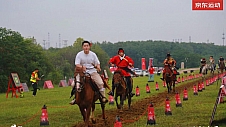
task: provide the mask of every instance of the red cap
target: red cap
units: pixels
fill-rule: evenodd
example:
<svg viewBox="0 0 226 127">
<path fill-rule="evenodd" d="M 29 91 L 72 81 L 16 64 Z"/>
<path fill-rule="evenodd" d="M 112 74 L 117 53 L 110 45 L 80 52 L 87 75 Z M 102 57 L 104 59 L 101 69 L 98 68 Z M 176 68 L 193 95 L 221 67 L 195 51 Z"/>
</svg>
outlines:
<svg viewBox="0 0 226 127">
<path fill-rule="evenodd" d="M 119 48 L 118 53 L 118 55 L 121 51 L 122 52 L 124 53 L 124 52 L 123 48 Z"/>
</svg>

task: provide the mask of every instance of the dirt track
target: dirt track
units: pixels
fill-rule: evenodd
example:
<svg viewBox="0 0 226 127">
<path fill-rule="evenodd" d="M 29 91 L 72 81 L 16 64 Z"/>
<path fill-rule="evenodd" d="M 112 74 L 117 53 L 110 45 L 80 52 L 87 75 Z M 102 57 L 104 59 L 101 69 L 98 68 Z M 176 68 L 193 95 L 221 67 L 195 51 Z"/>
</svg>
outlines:
<svg viewBox="0 0 226 127">
<path fill-rule="evenodd" d="M 155 107 L 161 106 L 165 104 L 163 102 L 165 101 L 166 97 L 168 97 L 172 99 L 175 95 L 176 94 L 168 94 L 166 90 L 165 92 L 160 93 L 155 96 L 150 97 L 139 100 L 134 103 L 132 103 L 131 110 L 126 110 L 127 108 L 127 106 L 125 106 L 126 108 L 125 108 L 123 113 L 119 113 L 116 109 L 114 110 L 106 110 L 106 114 L 108 118 L 105 121 L 101 119 L 101 115 L 100 115 L 96 117 L 97 123 L 92 125 L 95 127 L 110 127 L 114 126 L 115 118 L 118 114 L 119 115 L 123 124 L 127 124 L 135 122 L 142 116 L 145 115 L 142 113 L 146 113 L 147 106 L 150 102 L 154 103 Z M 189 89 L 193 88 L 194 83 L 196 83 L 203 80 L 201 79 L 203 78 L 199 78 L 197 79 L 193 79 L 189 82 L 186 83 L 186 81 L 184 84 L 177 87 L 176 86 L 176 91 L 180 92 L 179 93 L 183 92 L 185 86 Z M 84 125 L 83 123 L 79 123 L 79 124 L 74 125 L 74 127 L 83 127 Z"/>
</svg>

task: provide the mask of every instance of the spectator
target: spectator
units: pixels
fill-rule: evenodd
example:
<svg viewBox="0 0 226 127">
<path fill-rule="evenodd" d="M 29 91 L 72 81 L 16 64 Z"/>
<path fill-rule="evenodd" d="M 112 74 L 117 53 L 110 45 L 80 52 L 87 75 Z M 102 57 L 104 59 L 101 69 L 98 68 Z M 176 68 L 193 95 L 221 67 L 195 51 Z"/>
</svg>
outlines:
<svg viewBox="0 0 226 127">
<path fill-rule="evenodd" d="M 148 82 L 154 82 L 154 69 L 152 65 L 151 67 L 149 67 L 148 71 L 149 73 L 149 77 Z"/>
</svg>

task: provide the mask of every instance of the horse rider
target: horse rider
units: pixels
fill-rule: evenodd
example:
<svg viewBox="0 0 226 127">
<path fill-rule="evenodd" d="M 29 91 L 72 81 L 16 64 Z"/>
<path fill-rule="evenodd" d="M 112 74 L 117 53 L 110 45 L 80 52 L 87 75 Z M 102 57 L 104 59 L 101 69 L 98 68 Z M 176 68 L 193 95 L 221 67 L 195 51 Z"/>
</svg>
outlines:
<svg viewBox="0 0 226 127">
<path fill-rule="evenodd" d="M 201 65 L 199 73 L 201 74 L 203 68 L 206 64 L 206 59 L 204 58 L 202 58 L 200 62 Z M 207 73 L 207 72 L 206 71 L 206 73 Z"/>
<path fill-rule="evenodd" d="M 213 68 L 214 71 L 216 66 L 215 64 L 215 61 L 213 57 L 214 56 L 210 56 L 209 60 L 210 64 Z"/>
<path fill-rule="evenodd" d="M 123 48 L 119 48 L 118 53 L 118 55 L 114 56 L 110 59 L 109 64 L 111 64 L 111 66 L 115 66 L 115 65 L 117 66 L 117 70 L 121 70 L 122 75 L 124 76 L 126 81 L 127 87 L 129 89 L 129 93 L 132 98 L 135 94 L 132 91 L 133 87 L 132 89 L 131 77 L 131 73 L 132 74 L 136 76 L 138 75 L 130 69 L 129 68 L 133 67 L 134 63 L 134 61 L 129 56 L 125 55 Z M 108 94 L 112 96 L 114 96 L 114 92 L 115 86 L 113 84 L 113 79 L 112 81 L 112 92 L 111 90 Z"/>
<path fill-rule="evenodd" d="M 97 56 L 94 52 L 90 51 L 90 49 L 91 43 L 88 41 L 84 41 L 83 40 L 82 45 L 83 50 L 77 53 L 75 60 L 75 64 L 77 68 L 80 68 L 85 72 L 90 74 L 92 79 L 97 86 L 98 86 L 99 90 L 99 94 L 103 95 L 102 96 L 102 101 L 103 103 L 107 103 L 109 101 L 106 99 L 105 92 L 104 83 L 101 77 L 97 72 L 100 72 L 101 70 L 100 66 L 100 62 Z M 76 104 L 76 102 L 75 98 L 69 103 L 72 105 Z M 79 75 L 78 74 L 75 78 L 77 79 L 75 80 L 79 82 Z M 77 83 L 75 83 L 74 87 L 80 85 Z M 72 94 L 73 94 L 78 90 L 74 90 L 74 93 L 72 88 Z"/>
<path fill-rule="evenodd" d="M 176 75 L 180 74 L 177 72 L 176 61 L 174 58 L 172 58 L 170 53 L 167 53 L 167 56 L 163 63 L 165 65 L 163 66 L 168 65 L 170 66 L 170 68 L 175 76 L 175 80 L 174 78 L 175 82 L 177 79 L 176 80 Z M 166 72 L 165 73 L 165 69 L 163 69 L 163 77 L 161 78 L 160 79 L 164 81 L 164 76 Z"/>
<path fill-rule="evenodd" d="M 220 64 L 222 61 L 224 65 L 224 59 L 221 55 L 218 61 L 218 65 L 220 69 Z"/>
</svg>

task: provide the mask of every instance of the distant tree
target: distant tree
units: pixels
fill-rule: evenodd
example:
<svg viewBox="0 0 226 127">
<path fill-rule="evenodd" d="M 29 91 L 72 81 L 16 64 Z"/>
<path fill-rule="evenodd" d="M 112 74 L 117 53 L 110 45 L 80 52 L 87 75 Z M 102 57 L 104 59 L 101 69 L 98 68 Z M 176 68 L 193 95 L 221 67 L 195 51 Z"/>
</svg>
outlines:
<svg viewBox="0 0 226 127">
<path fill-rule="evenodd" d="M 41 46 L 33 43 L 32 39 L 24 39 L 19 32 L 13 31 L 12 30 L 0 27 L 0 60 L 1 58 L 0 67 L 0 92 L 5 92 L 7 88 L 8 76 L 13 72 L 17 72 L 20 78 L 21 82 L 29 82 L 31 73 L 35 68 L 39 68 L 41 73 L 48 73 L 46 68 L 50 71 L 51 71 L 51 66 L 46 57 Z"/>
</svg>

